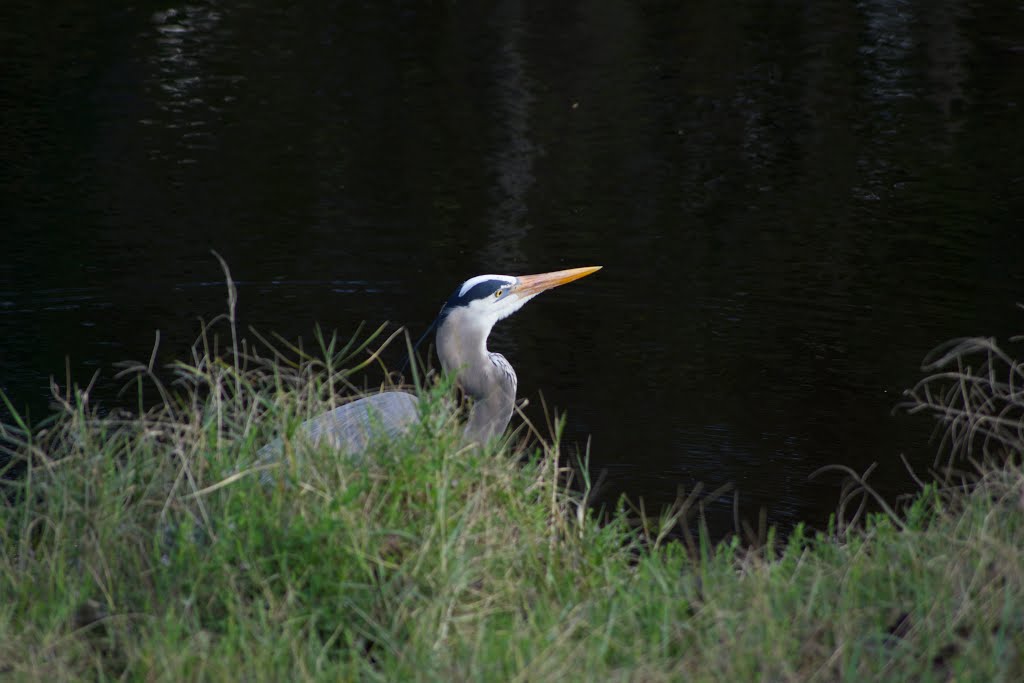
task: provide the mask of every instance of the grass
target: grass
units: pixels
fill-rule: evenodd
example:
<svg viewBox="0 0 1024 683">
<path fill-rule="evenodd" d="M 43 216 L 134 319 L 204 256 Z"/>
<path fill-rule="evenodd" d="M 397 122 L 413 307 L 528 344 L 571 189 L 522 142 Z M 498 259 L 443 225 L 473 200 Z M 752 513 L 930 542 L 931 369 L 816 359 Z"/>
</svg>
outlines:
<svg viewBox="0 0 1024 683">
<path fill-rule="evenodd" d="M 444 383 L 424 381 L 422 422 L 398 441 L 376 440 L 358 464 L 304 443 L 296 427 L 351 392 L 353 372 L 375 361 L 381 330 L 344 345 L 320 335 L 316 355 L 295 347 L 261 356 L 238 340 L 230 317 L 232 348 L 223 358 L 212 335 L 205 332 L 188 363 L 176 366 L 174 385 L 161 384 L 151 361 L 125 367 L 125 379 L 140 397 L 157 396 L 154 408 L 102 415 L 90 404 L 87 389 L 63 393 L 59 412 L 38 429 L 20 423 L 4 427 L 3 443 L 24 474 L 6 482 L 9 498 L 0 516 L 0 680 L 156 680 L 605 681 L 1021 680 L 1024 676 L 1024 498 L 1020 428 L 984 442 L 984 430 L 1010 428 L 1006 405 L 1023 405 L 1014 361 L 1009 378 L 983 373 L 1004 401 L 970 400 L 967 420 L 952 385 L 979 387 L 966 360 L 977 347 L 947 357 L 959 376 L 939 368 L 908 396 L 909 407 L 955 420 L 958 462 L 970 457 L 971 443 L 1001 444 L 997 461 L 990 451 L 974 477 L 931 483 L 899 514 L 874 514 L 815 533 L 800 526 L 784 541 L 769 534 L 762 544 L 711 543 L 706 534 L 676 542 L 684 510 L 669 511 L 636 527 L 623 508 L 599 522 L 569 479 L 556 439 L 533 432 L 483 448 L 464 448 Z M 272 466 L 274 484 L 261 484 L 253 453 L 277 434 L 285 435 L 286 459 Z M 986 409 L 1003 417 L 984 423 Z"/>
</svg>

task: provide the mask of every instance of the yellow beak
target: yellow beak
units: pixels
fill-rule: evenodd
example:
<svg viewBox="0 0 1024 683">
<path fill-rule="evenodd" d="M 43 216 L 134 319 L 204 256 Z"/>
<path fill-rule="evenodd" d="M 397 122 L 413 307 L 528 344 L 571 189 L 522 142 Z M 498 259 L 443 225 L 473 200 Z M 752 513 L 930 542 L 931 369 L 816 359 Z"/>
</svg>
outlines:
<svg viewBox="0 0 1024 683">
<path fill-rule="evenodd" d="M 521 276 L 517 278 L 517 283 L 514 291 L 524 296 L 531 296 L 552 288 L 577 280 L 600 270 L 602 266 L 588 266 L 540 274 Z"/>
</svg>

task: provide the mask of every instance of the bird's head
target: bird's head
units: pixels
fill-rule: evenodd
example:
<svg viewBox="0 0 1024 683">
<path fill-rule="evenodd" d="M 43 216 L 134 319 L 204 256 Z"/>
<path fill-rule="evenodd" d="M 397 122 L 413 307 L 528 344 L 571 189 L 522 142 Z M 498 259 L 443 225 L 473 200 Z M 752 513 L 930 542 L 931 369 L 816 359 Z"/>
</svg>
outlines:
<svg viewBox="0 0 1024 683">
<path fill-rule="evenodd" d="M 486 336 L 495 323 L 513 314 L 534 297 L 544 291 L 581 278 L 598 271 L 602 266 L 589 266 L 533 275 L 516 276 L 491 274 L 481 275 L 468 279 L 454 291 L 442 308 L 438 320 L 440 324 L 451 316 L 457 316 L 464 324 L 483 329 Z"/>
<path fill-rule="evenodd" d="M 433 332 L 437 332 L 437 351 L 445 370 L 463 368 L 485 356 L 487 338 L 494 324 L 512 314 L 541 292 L 589 275 L 599 270 L 602 266 L 590 266 L 534 275 L 518 276 L 490 274 L 473 277 L 461 284 L 443 305 L 438 316 L 414 346 L 415 350 Z"/>
<path fill-rule="evenodd" d="M 534 275 L 516 276 L 487 274 L 471 278 L 460 285 L 446 302 L 432 328 L 437 330 L 437 351 L 444 372 L 455 372 L 457 380 L 466 393 L 476 399 L 467 428 L 467 433 L 473 440 L 482 441 L 503 431 L 512 415 L 517 387 L 515 372 L 501 354 L 490 354 L 486 347 L 487 338 L 494 324 L 512 314 L 541 292 L 583 277 L 599 270 L 599 265 Z"/>
</svg>

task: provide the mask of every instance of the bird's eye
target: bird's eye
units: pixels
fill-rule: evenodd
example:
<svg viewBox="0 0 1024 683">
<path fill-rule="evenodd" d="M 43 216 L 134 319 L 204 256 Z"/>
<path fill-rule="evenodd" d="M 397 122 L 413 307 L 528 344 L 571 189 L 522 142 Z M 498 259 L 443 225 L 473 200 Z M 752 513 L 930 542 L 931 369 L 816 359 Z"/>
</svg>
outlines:
<svg viewBox="0 0 1024 683">
<path fill-rule="evenodd" d="M 504 291 L 505 290 L 500 289 L 494 292 L 494 294 L 495 298 L 499 298 L 503 295 Z"/>
</svg>

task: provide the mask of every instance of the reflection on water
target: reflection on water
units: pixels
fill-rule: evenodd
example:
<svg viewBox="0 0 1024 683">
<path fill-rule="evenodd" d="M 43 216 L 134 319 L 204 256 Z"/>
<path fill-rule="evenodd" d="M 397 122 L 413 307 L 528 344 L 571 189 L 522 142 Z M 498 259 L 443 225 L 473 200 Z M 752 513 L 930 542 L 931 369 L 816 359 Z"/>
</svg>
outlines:
<svg viewBox="0 0 1024 683">
<path fill-rule="evenodd" d="M 535 100 L 530 91 L 525 61 L 519 44 L 523 41 L 522 4 L 519 0 L 505 0 L 496 8 L 492 22 L 499 39 L 494 69 L 494 83 L 496 104 L 495 127 L 498 149 L 493 153 L 494 171 L 496 177 L 495 200 L 487 225 L 490 237 L 481 254 L 480 263 L 501 272 L 512 271 L 527 258 L 520 244 L 529 231 L 527 194 L 534 185 L 533 160 L 537 151 L 529 137 L 531 106 Z"/>
<path fill-rule="evenodd" d="M 269 5 L 220 2 L 84 10 L 71 2 L 14 18 L 9 78 L 22 97 L 7 108 L 8 142 L 0 150 L 5 257 L 0 262 L 0 389 L 41 414 L 51 373 L 62 377 L 66 355 L 80 382 L 102 369 L 93 395 L 117 402 L 111 362 L 148 356 L 158 328 L 165 361 L 184 354 L 199 324 L 225 310 L 225 295 L 211 248 L 225 255 L 238 282 L 242 322 L 293 340 L 320 323 L 346 337 L 361 322 L 397 321 L 420 333 L 458 282 L 481 272 L 525 273 L 591 263 L 606 266 L 596 277 L 547 295 L 495 330 L 491 345 L 515 364 L 531 418 L 541 423 L 539 393 L 550 407 L 568 410 L 566 441 L 586 447 L 605 503 L 625 492 L 654 506 L 672 500 L 680 487 L 734 485 L 748 519 L 763 505 L 774 523 L 823 522 L 836 503 L 837 478 L 807 479 L 822 464 L 843 463 L 859 471 L 879 460 L 875 483 L 890 497 L 911 488 L 898 454 L 929 464 L 928 425 L 889 414 L 927 349 L 953 335 L 1020 333 L 1014 306 L 1024 288 L 1018 218 L 1024 211 L 1023 80 L 1024 11 L 1014 3 L 831 2 L 650 5 L 611 0 L 575 5 L 498 0 L 494 3 Z M 732 500 L 723 498 L 708 510 L 722 526 L 732 524 Z"/>
<path fill-rule="evenodd" d="M 943 142 L 947 145 L 952 144 L 962 127 L 964 120 L 960 113 L 966 101 L 966 92 L 964 86 L 968 76 L 967 63 L 971 56 L 971 44 L 964 36 L 959 26 L 970 19 L 970 9 L 967 5 L 950 1 L 931 8 L 927 18 L 928 34 L 927 38 L 928 64 L 927 74 L 930 82 L 929 97 L 938 106 L 946 121 L 945 129 L 947 136 Z"/>
<path fill-rule="evenodd" d="M 914 86 L 919 82 L 909 58 L 918 47 L 912 30 L 922 22 L 915 16 L 916 8 L 911 2 L 893 2 L 889 0 L 865 1 L 858 3 L 858 8 L 864 15 L 865 42 L 859 51 L 864 57 L 864 73 L 870 85 L 872 100 L 881 103 L 914 96 Z"/>
<path fill-rule="evenodd" d="M 216 149 L 216 132 L 214 125 L 221 122 L 223 108 L 237 99 L 236 90 L 244 86 L 244 77 L 239 74 L 225 74 L 218 69 L 224 62 L 218 59 L 218 52 L 224 45 L 233 43 L 231 34 L 222 28 L 223 14 L 215 5 L 189 5 L 157 11 L 151 15 L 152 29 L 142 35 L 155 41 L 157 47 L 150 59 L 153 66 L 152 80 L 146 84 L 146 93 L 162 114 L 160 120 L 144 119 L 139 122 L 145 125 L 161 125 L 177 135 L 175 147 L 180 150 L 150 149 L 150 156 L 171 159 L 180 164 L 196 163 L 196 159 L 188 152 Z"/>
</svg>

